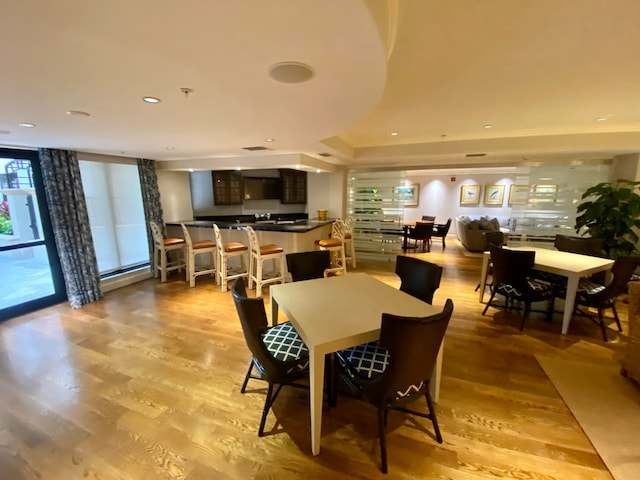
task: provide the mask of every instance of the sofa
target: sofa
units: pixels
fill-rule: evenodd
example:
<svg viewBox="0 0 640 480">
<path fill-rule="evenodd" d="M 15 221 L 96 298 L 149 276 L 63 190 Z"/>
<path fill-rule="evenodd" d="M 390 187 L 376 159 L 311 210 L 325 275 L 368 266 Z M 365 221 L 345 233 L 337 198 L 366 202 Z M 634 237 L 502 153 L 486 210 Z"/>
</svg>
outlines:
<svg viewBox="0 0 640 480">
<path fill-rule="evenodd" d="M 504 233 L 508 233 L 509 218 L 503 218 L 483 216 L 474 217 L 466 216 L 457 216 L 455 220 L 456 235 L 463 246 L 470 252 L 483 252 L 485 247 L 484 233 L 492 231 L 501 231 Z"/>
</svg>

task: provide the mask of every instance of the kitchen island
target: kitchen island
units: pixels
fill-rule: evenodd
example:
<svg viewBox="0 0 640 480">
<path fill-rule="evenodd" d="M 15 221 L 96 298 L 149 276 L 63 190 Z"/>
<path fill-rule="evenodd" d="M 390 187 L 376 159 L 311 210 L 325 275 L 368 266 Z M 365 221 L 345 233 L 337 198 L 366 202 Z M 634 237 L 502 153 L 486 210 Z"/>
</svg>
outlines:
<svg viewBox="0 0 640 480">
<path fill-rule="evenodd" d="M 167 232 L 168 236 L 182 237 L 181 222 L 186 226 L 193 241 L 206 240 L 214 240 L 213 223 L 217 224 L 221 231 L 223 241 L 228 242 L 234 241 L 248 244 L 248 239 L 245 227 L 250 226 L 256 231 L 260 244 L 276 244 L 283 248 L 287 254 L 305 251 L 315 250 L 315 240 L 329 237 L 334 219 L 323 220 L 313 219 L 279 220 L 260 220 L 251 222 L 229 219 L 223 220 L 191 220 L 167 222 Z"/>
</svg>

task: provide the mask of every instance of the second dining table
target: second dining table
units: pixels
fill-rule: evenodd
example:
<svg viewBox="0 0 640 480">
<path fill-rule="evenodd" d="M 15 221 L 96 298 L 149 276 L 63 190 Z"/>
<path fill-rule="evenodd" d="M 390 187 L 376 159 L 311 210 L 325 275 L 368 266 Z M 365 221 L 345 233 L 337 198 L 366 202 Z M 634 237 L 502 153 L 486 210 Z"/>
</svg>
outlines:
<svg viewBox="0 0 640 480">
<path fill-rule="evenodd" d="M 336 351 L 379 339 L 382 313 L 390 313 L 401 316 L 425 317 L 438 313 L 442 310 L 363 273 L 352 273 L 339 276 L 275 285 L 271 286 L 272 323 L 277 323 L 280 308 L 309 348 L 310 371 L 311 446 L 313 454 L 318 455 L 320 451 L 325 356 Z M 431 383 L 431 393 L 435 402 L 438 398 L 439 376 L 442 359 L 442 345 Z"/>
<path fill-rule="evenodd" d="M 574 303 L 580 278 L 588 276 L 598 272 L 611 270 L 614 261 L 609 259 L 573 253 L 538 247 L 522 246 L 518 247 L 504 247 L 516 250 L 535 251 L 534 269 L 544 271 L 567 277 L 567 285 L 561 334 L 567 334 L 573 312 Z M 479 294 L 479 300 L 482 304 L 485 290 L 490 254 L 487 250 L 483 255 Z"/>
</svg>

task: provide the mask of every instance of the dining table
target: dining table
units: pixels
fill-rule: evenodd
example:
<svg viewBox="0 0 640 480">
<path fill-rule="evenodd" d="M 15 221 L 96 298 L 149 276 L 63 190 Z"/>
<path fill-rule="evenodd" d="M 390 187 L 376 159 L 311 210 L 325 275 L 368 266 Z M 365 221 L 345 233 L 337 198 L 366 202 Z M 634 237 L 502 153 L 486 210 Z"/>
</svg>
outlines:
<svg viewBox="0 0 640 480">
<path fill-rule="evenodd" d="M 312 454 L 320 454 L 325 355 L 347 348 L 379 339 L 382 313 L 389 313 L 401 316 L 424 317 L 436 314 L 442 310 L 395 288 L 365 273 L 351 273 L 343 275 L 270 286 L 272 323 L 277 324 L 280 309 L 292 324 L 309 349 L 311 434 Z M 430 384 L 430 391 L 434 401 L 438 401 L 442 351 L 442 344 Z"/>
<path fill-rule="evenodd" d="M 613 266 L 615 260 L 561 251 L 542 247 L 520 246 L 518 247 L 503 247 L 515 250 L 535 251 L 534 269 L 567 277 L 567 284 L 561 333 L 566 334 L 569 328 L 580 278 L 588 276 L 598 272 L 609 272 Z M 490 255 L 490 251 L 484 251 L 483 256 L 479 293 L 479 300 L 482 304 L 486 285 Z"/>
</svg>

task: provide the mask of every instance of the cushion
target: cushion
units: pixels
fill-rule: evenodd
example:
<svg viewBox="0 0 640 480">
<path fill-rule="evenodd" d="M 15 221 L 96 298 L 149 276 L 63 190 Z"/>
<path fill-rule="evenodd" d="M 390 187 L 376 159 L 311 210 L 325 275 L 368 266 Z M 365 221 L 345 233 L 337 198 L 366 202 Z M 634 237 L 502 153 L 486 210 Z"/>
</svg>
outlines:
<svg viewBox="0 0 640 480">
<path fill-rule="evenodd" d="M 459 221 L 466 225 L 467 223 L 468 225 L 471 221 L 471 219 L 467 216 L 461 216 L 460 218 L 459 216 Z"/>
<path fill-rule="evenodd" d="M 496 218 L 494 218 L 489 221 L 492 230 L 499 231 L 500 229 L 500 224 L 498 219 Z"/>
<path fill-rule="evenodd" d="M 467 226 L 468 229 L 471 230 L 479 230 L 480 228 L 480 221 L 478 220 L 472 220 Z"/>
<path fill-rule="evenodd" d="M 262 334 L 262 340 L 269 352 L 277 359 L 281 361 L 293 361 L 308 357 L 309 353 L 308 349 L 290 322 L 286 322 L 269 328 Z"/>
<path fill-rule="evenodd" d="M 345 362 L 349 372 L 355 374 L 364 379 L 370 379 L 383 373 L 388 364 L 389 358 L 389 354 L 387 350 L 379 345 L 378 341 L 374 341 L 339 351 L 339 358 Z"/>
</svg>

